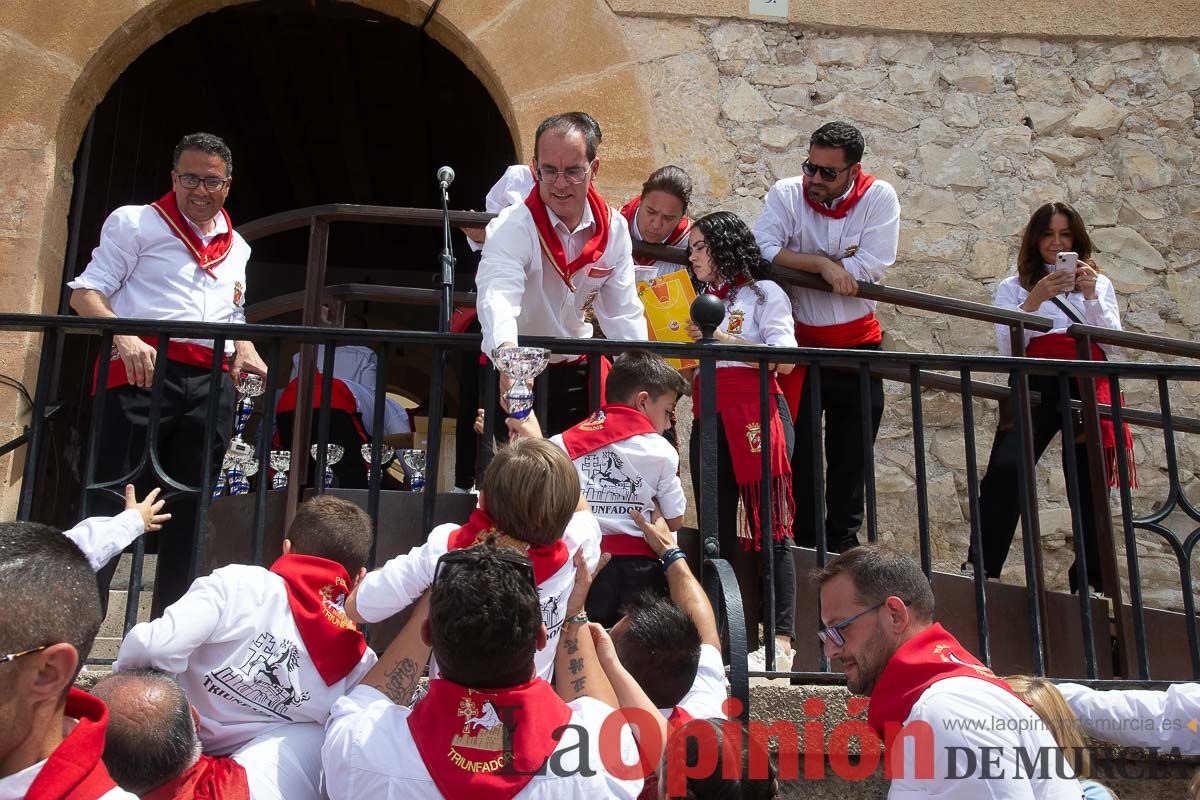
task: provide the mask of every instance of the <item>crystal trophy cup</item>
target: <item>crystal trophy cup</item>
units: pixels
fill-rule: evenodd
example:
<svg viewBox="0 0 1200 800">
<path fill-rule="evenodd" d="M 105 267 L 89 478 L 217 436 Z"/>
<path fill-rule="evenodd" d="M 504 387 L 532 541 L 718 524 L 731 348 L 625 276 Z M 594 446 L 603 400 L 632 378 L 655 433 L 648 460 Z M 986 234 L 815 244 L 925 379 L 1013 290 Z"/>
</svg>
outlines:
<svg viewBox="0 0 1200 800">
<path fill-rule="evenodd" d="M 331 443 L 327 444 L 326 459 L 326 464 L 323 479 L 323 484 L 324 488 L 329 488 L 332 486 L 333 478 L 332 466 L 340 461 L 345 453 L 345 448 L 341 445 Z M 310 449 L 311 456 L 316 462 L 318 451 L 318 444 L 313 444 Z"/>
<path fill-rule="evenodd" d="M 367 466 L 367 479 L 370 483 L 372 476 L 372 468 L 371 461 L 373 444 L 369 443 L 364 443 L 361 447 L 361 454 Z M 383 468 L 391 461 L 394 456 L 395 452 L 394 448 L 386 445 L 381 445 L 380 462 L 380 467 Z"/>
<path fill-rule="evenodd" d="M 407 449 L 402 451 L 404 464 L 412 471 L 410 478 L 410 491 L 421 491 L 424 487 L 424 472 L 426 465 L 426 451 L 417 449 Z"/>
<path fill-rule="evenodd" d="M 229 496 L 236 496 L 249 493 L 250 489 L 249 479 L 258 473 L 260 465 L 257 459 L 250 457 L 237 463 L 235 467 L 229 474 Z"/>
<path fill-rule="evenodd" d="M 499 370 L 514 382 L 505 395 L 509 415 L 518 419 L 524 419 L 532 411 L 534 404 L 534 394 L 531 383 L 549 364 L 550 351 L 543 348 L 521 347 L 497 348 L 494 354 L 494 362 Z"/>
<path fill-rule="evenodd" d="M 221 472 L 214 487 L 214 498 L 221 496 L 227 482 L 230 496 L 247 493 L 249 489 L 249 477 L 257 472 L 259 464 L 253 457 L 253 447 L 242 438 L 247 424 L 254 411 L 254 399 L 265 392 L 265 382 L 262 376 L 252 373 L 241 373 L 235 387 L 239 397 L 235 406 L 234 433 L 222 461 Z"/>
<path fill-rule="evenodd" d="M 288 483 L 287 471 L 290 467 L 291 453 L 287 450 L 272 450 L 270 453 L 270 466 L 274 473 L 272 478 L 271 489 L 277 489 L 287 488 Z"/>
</svg>

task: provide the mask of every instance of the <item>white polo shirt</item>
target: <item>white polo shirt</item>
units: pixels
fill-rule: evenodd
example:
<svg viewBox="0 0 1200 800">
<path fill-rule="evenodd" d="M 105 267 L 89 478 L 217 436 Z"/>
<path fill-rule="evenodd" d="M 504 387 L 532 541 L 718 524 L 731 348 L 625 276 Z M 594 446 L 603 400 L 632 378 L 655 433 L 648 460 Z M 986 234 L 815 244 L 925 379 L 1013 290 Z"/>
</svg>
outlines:
<svg viewBox="0 0 1200 800">
<path fill-rule="evenodd" d="M 246 268 L 251 248 L 235 230 L 229 256 L 210 273 L 200 268 L 184 245 L 153 207 L 145 205 L 120 207 L 111 213 L 103 225 L 100 242 L 84 272 L 67 285 L 73 289 L 92 289 L 104 294 L 117 317 L 162 320 L 225 323 L 244 323 L 244 303 L 246 288 Z M 217 214 L 215 230 L 205 235 L 189 220 L 185 220 L 206 245 L 217 235 L 228 231 L 224 215 Z M 190 342 L 211 347 L 211 340 L 177 338 L 173 341 Z M 233 342 L 226 340 L 225 354 L 233 354 Z"/>
<path fill-rule="evenodd" d="M 720 651 L 712 645 L 702 644 L 696 677 L 689 691 L 677 705 L 694 719 L 726 719 L 723 706 L 727 698 L 729 685 Z M 675 708 L 658 709 L 668 720 L 674 712 Z"/>
<path fill-rule="evenodd" d="M 760 280 L 751 285 L 744 285 L 731 291 L 725 302 L 725 315 L 719 328 L 726 333 L 737 336 L 750 342 L 776 347 L 797 347 L 795 328 L 792 315 L 792 304 L 785 290 L 774 281 Z M 736 361 L 717 361 L 717 367 L 744 367 L 747 363 Z M 755 287 L 761 291 L 762 299 L 755 291 Z"/>
<path fill-rule="evenodd" d="M 856 280 L 874 283 L 882 282 L 887 269 L 895 262 L 898 244 L 900 205 L 894 188 L 885 181 L 875 180 L 852 210 L 843 219 L 834 219 L 815 212 L 805 200 L 802 175 L 778 181 L 768 193 L 761 213 L 754 227 L 754 234 L 765 259 L 772 262 L 781 249 L 812 255 L 823 255 L 838 261 Z M 875 302 L 815 290 L 791 288 L 795 321 L 812 326 L 827 326 L 853 321 L 873 311 Z M 853 182 L 846 193 L 832 202 L 833 209 L 853 191 Z M 850 246 L 858 248 L 852 256 L 844 256 Z"/>
</svg>

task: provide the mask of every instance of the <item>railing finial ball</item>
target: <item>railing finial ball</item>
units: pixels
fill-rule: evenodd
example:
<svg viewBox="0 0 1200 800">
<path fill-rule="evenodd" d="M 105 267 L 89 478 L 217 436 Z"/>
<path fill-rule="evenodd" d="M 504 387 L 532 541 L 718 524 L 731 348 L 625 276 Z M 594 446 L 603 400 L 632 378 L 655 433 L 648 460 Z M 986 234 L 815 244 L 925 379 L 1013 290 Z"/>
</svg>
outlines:
<svg viewBox="0 0 1200 800">
<path fill-rule="evenodd" d="M 725 314 L 724 302 L 716 296 L 711 294 L 699 294 L 690 306 L 691 319 L 700 327 L 702 334 L 702 341 L 713 341 L 716 328 L 721 324 Z"/>
</svg>

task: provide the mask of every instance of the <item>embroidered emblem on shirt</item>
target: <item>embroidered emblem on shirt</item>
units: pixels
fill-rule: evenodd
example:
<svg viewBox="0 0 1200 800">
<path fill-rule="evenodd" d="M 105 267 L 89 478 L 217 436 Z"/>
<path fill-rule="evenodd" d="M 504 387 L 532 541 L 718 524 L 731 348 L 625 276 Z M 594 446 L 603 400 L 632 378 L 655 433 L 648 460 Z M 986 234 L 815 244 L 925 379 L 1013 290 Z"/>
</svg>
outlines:
<svg viewBox="0 0 1200 800">
<path fill-rule="evenodd" d="M 245 285 L 239 281 L 234 283 L 233 301 L 235 305 L 240 305 L 244 295 Z"/>
<path fill-rule="evenodd" d="M 592 289 L 583 303 L 581 310 L 585 321 L 591 322 L 595 321 L 593 307 L 600 292 L 600 287 Z"/>
<path fill-rule="evenodd" d="M 320 591 L 322 602 L 322 612 L 325 618 L 335 625 L 340 628 L 352 630 L 356 629 L 355 624 L 344 611 L 344 603 L 349 594 L 349 588 L 341 577 L 336 577 L 334 583 L 323 586 Z"/>
<path fill-rule="evenodd" d="M 296 644 L 288 639 L 277 639 L 268 632 L 261 632 L 249 647 L 241 665 L 235 668 L 226 666 L 205 676 L 204 683 L 208 692 L 276 719 L 292 721 L 288 714 L 293 707 L 298 707 L 310 698 L 310 693 L 299 689 L 299 670 L 300 652 Z"/>
<path fill-rule="evenodd" d="M 857 252 L 859 248 L 857 244 L 852 244 L 845 248 L 842 258 L 848 258 L 854 256 Z"/>
<path fill-rule="evenodd" d="M 727 327 L 727 333 L 734 335 L 741 335 L 743 328 L 745 313 L 742 309 L 735 309 L 729 312 L 729 321 Z"/>
<path fill-rule="evenodd" d="M 990 669 L 983 665 L 967 663 L 954 653 L 949 644 L 936 644 L 933 650 L 934 654 L 944 662 L 952 663 L 969 668 L 977 672 L 981 677 L 995 677 L 995 673 Z"/>
<path fill-rule="evenodd" d="M 746 425 L 746 436 L 752 453 L 761 453 L 762 449 L 761 427 L 759 422 L 753 422 Z"/>
<path fill-rule="evenodd" d="M 605 425 L 606 415 L 603 410 L 598 410 L 579 426 L 581 430 L 590 431 L 594 431 L 603 429 Z"/>
<path fill-rule="evenodd" d="M 469 692 L 468 696 L 461 699 L 457 712 L 458 716 L 464 718 L 463 731 L 452 739 L 452 753 L 455 746 L 499 753 L 504 749 L 504 724 L 491 701 L 484 701 L 481 708 L 477 706 L 472 696 L 473 692 Z M 482 770 L 471 770 L 492 772 L 500 767 L 489 764 L 482 765 Z M 466 764 L 461 764 L 455 759 L 456 765 L 467 770 Z"/>
</svg>

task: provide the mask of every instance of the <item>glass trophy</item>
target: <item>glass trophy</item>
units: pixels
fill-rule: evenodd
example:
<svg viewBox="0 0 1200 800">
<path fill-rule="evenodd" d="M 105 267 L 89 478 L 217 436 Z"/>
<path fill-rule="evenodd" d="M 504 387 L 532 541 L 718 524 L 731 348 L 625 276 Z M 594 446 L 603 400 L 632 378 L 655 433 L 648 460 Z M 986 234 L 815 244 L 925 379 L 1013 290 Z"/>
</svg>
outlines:
<svg viewBox="0 0 1200 800">
<path fill-rule="evenodd" d="M 260 465 L 258 459 L 251 457 L 237 463 L 234 469 L 229 472 L 229 493 L 231 497 L 249 493 L 250 489 L 249 479 L 258 473 Z"/>
<path fill-rule="evenodd" d="M 325 469 L 323 479 L 323 484 L 324 488 L 329 488 L 332 486 L 333 478 L 332 466 L 340 461 L 344 455 L 345 451 L 344 447 L 341 445 L 331 443 L 327 444 Z M 309 450 L 314 461 L 317 461 L 318 448 L 318 444 L 313 444 Z"/>
<path fill-rule="evenodd" d="M 534 378 L 545 370 L 549 362 L 550 351 L 543 348 L 521 347 L 498 348 L 495 352 L 493 360 L 497 368 L 512 380 L 513 384 L 505 394 L 509 415 L 518 419 L 524 419 L 532 411 L 534 404 L 534 393 L 531 385 Z"/>
<path fill-rule="evenodd" d="M 409 487 L 411 491 L 421 491 L 424 487 L 424 472 L 426 465 L 426 451 L 417 449 L 407 449 L 402 451 L 403 455 L 403 463 L 412 471 L 409 480 Z"/>
<path fill-rule="evenodd" d="M 364 443 L 361 447 L 361 454 L 367 466 L 367 479 L 369 484 L 372 478 L 372 467 L 371 463 L 372 453 L 372 443 Z M 394 448 L 386 445 L 381 445 L 380 462 L 380 468 L 386 467 L 389 462 L 393 459 L 395 452 Z"/>
<path fill-rule="evenodd" d="M 272 450 L 269 457 L 270 461 L 270 466 L 274 473 L 272 478 L 271 489 L 277 489 L 287 488 L 288 483 L 287 471 L 290 467 L 291 453 L 287 450 Z"/>
</svg>

